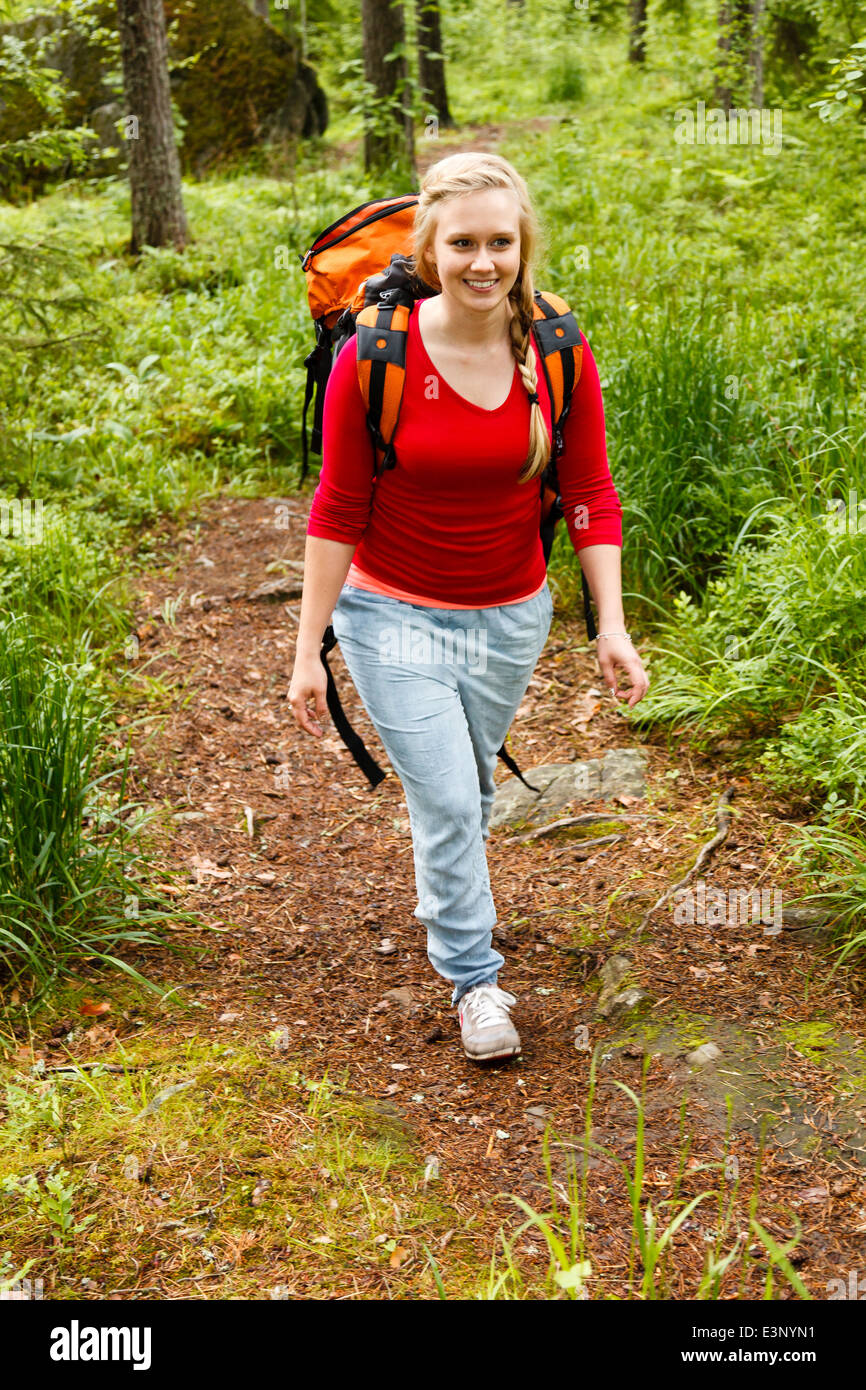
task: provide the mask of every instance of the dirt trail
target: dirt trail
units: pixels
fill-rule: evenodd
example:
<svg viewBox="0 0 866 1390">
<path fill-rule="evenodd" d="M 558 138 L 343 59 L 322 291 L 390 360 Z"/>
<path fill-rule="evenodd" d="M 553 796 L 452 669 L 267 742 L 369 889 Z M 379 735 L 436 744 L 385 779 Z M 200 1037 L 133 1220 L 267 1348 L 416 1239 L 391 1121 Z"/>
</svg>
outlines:
<svg viewBox="0 0 866 1390">
<path fill-rule="evenodd" d="M 507 961 L 501 983 L 516 994 L 524 1054 L 509 1065 L 481 1070 L 463 1059 L 448 986 L 431 971 L 417 920 L 410 832 L 402 790 L 393 772 L 373 793 L 332 730 L 318 743 L 298 730 L 286 703 L 299 601 L 255 594 L 262 585 L 297 591 L 310 493 L 302 498 L 208 502 L 196 522 L 163 533 L 169 562 L 141 590 L 139 662 L 151 676 L 183 686 L 162 728 L 136 730 L 137 795 L 171 809 L 165 868 L 184 871 L 177 905 L 224 929 L 198 965 L 183 967 L 153 951 L 141 962 L 207 1006 L 196 1014 L 202 1036 L 242 1038 L 285 1027 L 290 1053 L 317 1075 L 348 1069 L 350 1084 L 377 1112 L 407 1125 L 420 1160 L 437 1154 L 446 1190 L 464 1213 L 488 1206 L 491 1233 L 508 1212 L 496 1194 L 511 1191 L 543 1206 L 545 1186 L 540 1133 L 548 1122 L 564 1142 L 583 1132 L 591 1051 L 575 1042 L 603 1043 L 592 1136 L 627 1163 L 634 1153 L 634 1107 L 613 1080 L 639 1090 L 643 1056 L 652 1056 L 647 1079 L 648 1196 L 663 1202 L 680 1162 L 680 1101 L 687 1095 L 687 1131 L 694 1131 L 682 1192 L 704 1191 L 718 1179 L 698 1165 L 720 1162 L 725 1150 L 725 1071 L 746 1099 L 735 1115 L 732 1144 L 747 1201 L 761 1113 L 781 1115 L 764 1156 L 760 1215 L 778 1239 L 792 1233 L 790 1210 L 805 1223 L 797 1267 L 817 1298 L 840 1269 L 861 1267 L 866 1229 L 866 1152 L 851 1109 L 866 1102 L 861 1049 L 866 1019 L 854 975 L 829 972 L 827 952 L 795 931 L 767 937 L 757 925 L 678 927 L 664 910 L 641 937 L 634 931 L 642 913 L 682 872 L 714 830 L 714 805 L 731 777 L 715 762 L 672 756 L 650 741 L 648 799 L 624 840 L 576 861 L 579 841 L 553 837 L 506 846 L 507 830 L 492 834 L 488 855 L 499 920 L 495 938 Z M 587 693 L 601 684 L 578 617 L 558 615 L 512 734 L 511 748 L 522 767 L 594 756 L 639 741 L 610 703 Z M 785 846 L 787 808 L 766 803 L 757 784 L 738 778 L 733 829 L 704 878 L 721 886 L 778 881 L 773 867 Z M 629 1227 L 622 1178 L 611 1163 L 594 1157 L 590 1204 L 597 1256 L 612 1280 L 624 1269 Z M 625 952 L 653 1007 L 627 1028 L 597 1017 L 598 967 L 615 951 Z M 336 649 L 331 662 L 349 717 L 385 768 L 388 762 Z M 695 1288 L 713 1208 L 682 1232 Z M 723 1048 L 720 1064 L 705 1073 L 684 1061 L 691 1048 L 709 1039 Z M 813 1033 L 819 1018 L 833 1020 L 823 1041 Z M 849 1039 L 834 1053 L 836 1028 Z M 555 1150 L 558 1172 L 569 1149 Z M 385 937 L 398 949 L 379 953 Z"/>
<path fill-rule="evenodd" d="M 487 853 L 499 919 L 495 940 L 507 960 L 501 983 L 515 993 L 524 1054 L 506 1066 L 480 1069 L 463 1058 L 448 986 L 431 971 L 416 918 L 411 838 L 401 786 L 392 772 L 373 793 L 333 731 L 316 743 L 297 728 L 286 703 L 298 612 L 297 592 L 311 491 L 301 498 L 211 501 L 191 523 L 163 527 L 166 563 L 140 586 L 138 666 L 175 690 L 169 713 L 135 730 L 135 796 L 167 809 L 163 876 L 177 875 L 175 900 L 221 934 L 181 927 L 172 934 L 201 948 L 199 963 L 179 966 L 173 954 L 150 950 L 137 963 L 204 1007 L 175 1020 L 148 1016 L 146 1034 L 157 1045 L 185 1036 L 239 1042 L 285 1028 L 288 1053 L 313 1077 L 342 1074 L 384 1127 L 402 1126 L 420 1163 L 437 1155 L 444 1198 L 476 1226 L 480 1250 L 492 1250 L 495 1230 L 515 1212 L 498 1194 L 515 1193 L 547 1209 L 541 1131 L 551 1126 L 553 1170 L 560 1180 L 584 1126 L 592 1048 L 600 1059 L 591 1137 L 629 1167 L 635 1151 L 635 1109 L 616 1081 L 639 1091 L 646 1058 L 646 1194 L 662 1219 L 682 1163 L 681 1198 L 718 1186 L 725 1153 L 742 1180 L 732 1231 L 744 1229 L 762 1119 L 771 1117 L 757 1214 L 779 1241 L 793 1234 L 791 1212 L 804 1224 L 795 1266 L 815 1298 L 826 1298 L 828 1280 L 863 1266 L 866 1248 L 866 1008 L 859 974 L 830 971 L 828 951 L 802 932 L 767 937 L 757 925 L 677 926 L 670 908 L 656 915 L 643 935 L 636 930 L 643 912 L 683 873 L 713 831 L 718 794 L 735 780 L 734 824 L 703 878 L 723 888 L 775 885 L 794 809 L 769 801 L 758 784 L 711 759 L 667 753 L 663 739 L 648 739 L 648 797 L 625 839 L 580 857 L 580 841 L 559 836 L 508 846 L 509 831 L 493 832 Z M 558 614 L 509 743 L 521 766 L 574 761 L 640 742 L 608 701 L 589 693 L 603 687 L 579 617 Z M 608 1294 L 625 1295 L 631 1217 L 617 1164 L 594 1151 L 589 1193 L 593 1264 Z M 615 952 L 626 954 L 650 1003 L 636 1020 L 618 1024 L 598 1017 L 599 967 Z M 694 1295 L 718 1208 L 709 1201 L 680 1230 L 676 1263 L 681 1297 Z M 495 149 L 509 129 L 490 124 L 418 142 L 418 169 L 457 149 Z M 349 717 L 383 766 L 389 766 L 336 649 L 331 664 Z M 701 1069 L 685 1061 L 692 1049 L 708 1041 L 722 1049 L 715 1064 Z M 764 1273 L 756 1266 L 742 1292 L 760 1297 Z M 725 1140 L 727 1091 L 736 1096 L 731 1137 Z M 542 137 L 552 117 L 517 123 Z M 287 597 L 255 593 L 280 581 Z M 613 810 L 599 801 L 578 809 Z"/>
</svg>

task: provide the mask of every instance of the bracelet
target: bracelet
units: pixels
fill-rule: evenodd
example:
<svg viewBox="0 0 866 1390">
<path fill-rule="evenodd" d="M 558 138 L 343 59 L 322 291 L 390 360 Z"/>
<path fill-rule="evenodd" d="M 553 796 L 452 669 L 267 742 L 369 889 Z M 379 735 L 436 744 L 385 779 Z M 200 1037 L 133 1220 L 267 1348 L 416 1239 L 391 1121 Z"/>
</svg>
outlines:
<svg viewBox="0 0 866 1390">
<path fill-rule="evenodd" d="M 596 641 L 603 637 L 622 636 L 631 642 L 630 635 L 626 632 L 615 632 L 611 633 L 600 633 L 596 635 Z"/>
</svg>

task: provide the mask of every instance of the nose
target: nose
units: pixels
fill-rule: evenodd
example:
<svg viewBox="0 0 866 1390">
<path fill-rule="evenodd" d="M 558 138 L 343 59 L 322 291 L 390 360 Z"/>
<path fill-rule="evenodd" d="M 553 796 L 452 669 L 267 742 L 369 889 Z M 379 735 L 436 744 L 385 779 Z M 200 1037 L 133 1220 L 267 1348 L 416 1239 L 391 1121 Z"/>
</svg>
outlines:
<svg viewBox="0 0 866 1390">
<path fill-rule="evenodd" d="M 474 271 L 490 271 L 495 268 L 495 263 L 487 251 L 481 251 L 473 260 L 471 269 Z"/>
</svg>

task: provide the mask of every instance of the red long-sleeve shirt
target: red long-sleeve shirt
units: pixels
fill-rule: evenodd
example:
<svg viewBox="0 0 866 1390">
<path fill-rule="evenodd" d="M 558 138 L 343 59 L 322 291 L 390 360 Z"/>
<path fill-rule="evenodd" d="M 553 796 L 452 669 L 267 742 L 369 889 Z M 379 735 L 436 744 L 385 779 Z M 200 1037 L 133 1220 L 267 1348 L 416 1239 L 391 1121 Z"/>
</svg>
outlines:
<svg viewBox="0 0 866 1390">
<path fill-rule="evenodd" d="M 405 387 L 395 439 L 396 465 L 374 481 L 374 453 L 356 368 L 356 339 L 351 337 L 336 356 L 326 389 L 323 420 L 323 462 L 308 521 L 307 534 L 357 545 L 348 579 L 389 593 L 411 594 L 416 601 L 451 607 L 487 607 L 518 601 L 543 587 L 546 571 L 540 533 L 540 480 L 518 483 L 528 448 L 530 403 L 516 365 L 509 398 L 499 409 L 488 411 L 459 395 L 438 372 L 424 348 L 418 324 L 418 299 L 409 318 Z M 584 337 L 582 368 L 563 433 L 566 448 L 557 463 L 564 518 L 575 550 L 598 543 L 622 544 L 621 505 L 608 468 L 602 395 L 595 361 Z M 536 352 L 539 397 L 548 431 L 552 430 L 550 401 L 541 363 Z"/>
</svg>

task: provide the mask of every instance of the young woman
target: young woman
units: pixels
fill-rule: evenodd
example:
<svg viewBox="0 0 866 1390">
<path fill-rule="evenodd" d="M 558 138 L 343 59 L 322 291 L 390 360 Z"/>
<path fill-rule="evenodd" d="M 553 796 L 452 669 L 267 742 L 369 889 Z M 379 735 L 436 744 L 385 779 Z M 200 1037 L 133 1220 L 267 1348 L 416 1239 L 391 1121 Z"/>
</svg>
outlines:
<svg viewBox="0 0 866 1390">
<path fill-rule="evenodd" d="M 475 1061 L 518 1054 L 521 1042 L 508 1012 L 517 1001 L 496 983 L 505 959 L 491 945 L 496 916 L 485 855 L 497 757 L 548 635 L 553 609 L 540 537 L 540 476 L 551 453 L 551 402 L 531 334 L 534 258 L 539 228 L 525 182 L 506 159 L 486 153 L 460 153 L 435 162 L 423 180 L 415 219 L 413 270 L 440 294 L 416 301 L 409 322 L 405 388 L 394 444 L 398 464 L 374 481 L 374 455 L 356 372 L 354 337 L 346 342 L 334 362 L 324 401 L 322 470 L 308 520 L 304 589 L 289 703 L 300 727 L 319 738 L 327 711 L 325 674 L 319 655 L 323 630 L 331 621 L 352 680 L 405 791 L 412 835 L 418 904 L 414 914 L 427 929 L 428 959 L 452 985 L 465 1054 Z M 621 594 L 621 506 L 607 465 L 602 398 L 596 365 L 584 338 L 582 368 L 566 424 L 558 477 L 566 524 L 598 610 L 600 671 L 615 696 L 635 706 L 648 689 L 647 675 L 625 630 Z M 617 667 L 627 674 L 631 689 L 617 688 Z"/>
</svg>

